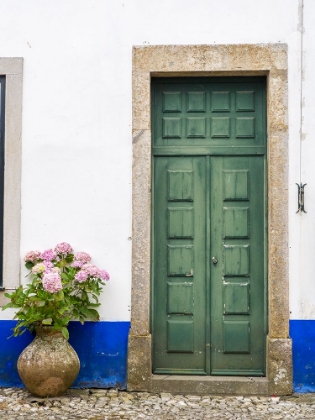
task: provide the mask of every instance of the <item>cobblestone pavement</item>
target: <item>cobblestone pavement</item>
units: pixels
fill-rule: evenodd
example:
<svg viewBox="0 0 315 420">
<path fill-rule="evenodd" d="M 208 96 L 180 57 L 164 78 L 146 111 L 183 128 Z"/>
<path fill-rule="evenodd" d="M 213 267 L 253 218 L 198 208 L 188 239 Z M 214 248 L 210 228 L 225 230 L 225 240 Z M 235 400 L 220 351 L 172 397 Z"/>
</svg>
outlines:
<svg viewBox="0 0 315 420">
<path fill-rule="evenodd" d="M 27 420 L 32 419 L 55 420 L 73 420 L 77 419 L 94 420 L 143 419 L 166 420 L 179 419 L 183 420 L 214 419 L 253 419 L 257 420 L 264 419 L 272 420 L 289 419 L 315 419 L 315 394 L 304 394 L 287 397 L 249 397 L 237 396 L 233 397 L 188 395 L 182 396 L 165 393 L 158 394 L 122 392 L 114 389 L 108 390 L 69 390 L 63 397 L 42 399 L 34 397 L 24 389 L 0 388 L 0 418 L 7 420 Z"/>
</svg>

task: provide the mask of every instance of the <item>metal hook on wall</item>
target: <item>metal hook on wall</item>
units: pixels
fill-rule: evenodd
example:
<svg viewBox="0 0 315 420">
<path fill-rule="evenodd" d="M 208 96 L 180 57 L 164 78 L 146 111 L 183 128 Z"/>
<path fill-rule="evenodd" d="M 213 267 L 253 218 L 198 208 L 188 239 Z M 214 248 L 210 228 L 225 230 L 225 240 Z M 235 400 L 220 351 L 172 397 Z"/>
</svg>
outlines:
<svg viewBox="0 0 315 420">
<path fill-rule="evenodd" d="M 300 183 L 300 184 L 295 183 L 298 187 L 298 209 L 296 213 L 303 213 L 301 212 L 307 213 L 304 208 L 304 188 L 307 184 L 306 183 L 304 184 Z"/>
</svg>

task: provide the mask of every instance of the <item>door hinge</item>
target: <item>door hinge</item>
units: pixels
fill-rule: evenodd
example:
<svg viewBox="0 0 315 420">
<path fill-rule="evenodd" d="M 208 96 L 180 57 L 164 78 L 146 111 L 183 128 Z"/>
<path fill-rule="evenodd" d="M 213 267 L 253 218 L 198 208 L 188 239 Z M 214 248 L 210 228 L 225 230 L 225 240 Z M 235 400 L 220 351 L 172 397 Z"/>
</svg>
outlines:
<svg viewBox="0 0 315 420">
<path fill-rule="evenodd" d="M 298 187 L 298 209 L 296 213 L 303 213 L 301 212 L 307 213 L 304 208 L 304 188 L 307 184 L 306 183 L 304 184 L 300 183 L 300 184 L 295 183 Z"/>
</svg>

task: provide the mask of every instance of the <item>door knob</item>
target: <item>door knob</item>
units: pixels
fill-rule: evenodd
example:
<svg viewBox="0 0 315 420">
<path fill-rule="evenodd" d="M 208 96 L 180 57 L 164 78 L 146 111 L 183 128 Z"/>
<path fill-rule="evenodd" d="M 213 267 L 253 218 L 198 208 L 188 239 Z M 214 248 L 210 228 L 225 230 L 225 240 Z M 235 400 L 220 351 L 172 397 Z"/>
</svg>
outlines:
<svg viewBox="0 0 315 420">
<path fill-rule="evenodd" d="M 216 257 L 212 257 L 212 261 L 215 266 L 218 262 L 218 261 Z"/>
</svg>

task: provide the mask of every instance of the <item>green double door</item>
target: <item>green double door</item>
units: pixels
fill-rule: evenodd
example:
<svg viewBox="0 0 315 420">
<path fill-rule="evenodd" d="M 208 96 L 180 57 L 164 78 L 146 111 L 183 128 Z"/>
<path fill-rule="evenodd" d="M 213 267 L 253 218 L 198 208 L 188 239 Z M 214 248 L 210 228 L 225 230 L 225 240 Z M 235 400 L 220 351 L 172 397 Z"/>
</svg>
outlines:
<svg viewBox="0 0 315 420">
<path fill-rule="evenodd" d="M 264 79 L 196 79 L 157 79 L 153 84 L 153 187 L 152 308 L 153 372 L 169 374 L 232 375 L 263 376 L 265 371 L 266 313 L 266 221 L 265 149 L 266 145 Z"/>
</svg>

